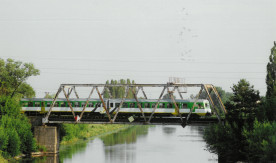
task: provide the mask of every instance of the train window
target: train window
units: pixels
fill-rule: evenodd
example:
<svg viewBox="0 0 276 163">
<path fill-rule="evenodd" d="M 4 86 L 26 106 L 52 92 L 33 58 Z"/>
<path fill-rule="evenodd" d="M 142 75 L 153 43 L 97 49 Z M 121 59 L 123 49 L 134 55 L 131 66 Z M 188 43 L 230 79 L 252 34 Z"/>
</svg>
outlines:
<svg viewBox="0 0 276 163">
<path fill-rule="evenodd" d="M 203 107 L 204 106 L 200 103 L 198 103 L 198 108 L 202 109 Z"/>
<path fill-rule="evenodd" d="M 115 103 L 115 107 L 118 108 L 120 105 L 120 103 Z"/>
<path fill-rule="evenodd" d="M 176 103 L 176 104 L 179 109 L 180 104 L 179 106 L 179 103 Z"/>
<path fill-rule="evenodd" d="M 167 106 L 167 108 L 173 108 L 173 104 L 172 103 L 168 103 Z"/>
<path fill-rule="evenodd" d="M 46 102 L 46 106 L 49 107 L 51 106 L 51 102 Z"/>
<path fill-rule="evenodd" d="M 79 105 L 80 107 L 79 102 L 74 102 L 75 106 L 75 107 L 79 107 Z"/>
<path fill-rule="evenodd" d="M 205 108 L 208 108 L 209 107 L 208 103 L 205 103 Z"/>
<path fill-rule="evenodd" d="M 148 103 L 144 103 L 144 108 L 149 108 L 150 106 L 150 104 Z"/>
<path fill-rule="evenodd" d="M 114 104 L 112 103 L 110 103 L 110 107 L 113 108 Z"/>
<path fill-rule="evenodd" d="M 128 103 L 123 103 L 122 108 L 128 108 Z"/>
<path fill-rule="evenodd" d="M 164 103 L 159 103 L 159 108 L 164 108 L 165 107 Z"/>
<path fill-rule="evenodd" d="M 60 107 L 65 107 L 66 106 L 65 102 L 60 102 Z"/>
<path fill-rule="evenodd" d="M 130 103 L 130 108 L 135 108 L 135 103 Z"/>
<path fill-rule="evenodd" d="M 100 107 L 101 107 L 101 103 L 99 102 L 95 104 L 95 106 Z"/>
<path fill-rule="evenodd" d="M 21 106 L 24 107 L 28 106 L 28 103 L 26 102 L 21 102 Z"/>
<path fill-rule="evenodd" d="M 28 107 L 33 107 L 33 102 L 28 102 Z"/>
<path fill-rule="evenodd" d="M 60 106 L 59 105 L 59 102 L 57 100 L 54 105 L 56 107 Z"/>
<path fill-rule="evenodd" d="M 41 102 L 41 107 L 45 107 L 45 102 Z"/>
<path fill-rule="evenodd" d="M 81 102 L 81 107 L 84 107 L 86 103 L 87 102 Z"/>
<path fill-rule="evenodd" d="M 188 108 L 188 107 L 187 103 L 183 103 L 182 106 L 182 108 Z"/>
<path fill-rule="evenodd" d="M 93 107 L 93 105 L 94 107 L 93 102 L 89 102 L 88 105 L 88 107 Z"/>
<path fill-rule="evenodd" d="M 156 104 L 157 103 L 152 103 L 152 108 L 155 108 Z"/>
<path fill-rule="evenodd" d="M 35 107 L 40 107 L 40 102 L 35 102 Z"/>
</svg>

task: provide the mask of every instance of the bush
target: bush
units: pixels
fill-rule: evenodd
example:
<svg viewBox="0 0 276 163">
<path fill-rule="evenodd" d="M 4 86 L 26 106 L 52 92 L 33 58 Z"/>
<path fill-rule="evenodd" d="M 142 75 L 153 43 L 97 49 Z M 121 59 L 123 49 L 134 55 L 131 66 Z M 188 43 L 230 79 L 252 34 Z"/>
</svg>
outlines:
<svg viewBox="0 0 276 163">
<path fill-rule="evenodd" d="M 262 104 L 258 110 L 257 115 L 259 121 L 275 121 L 276 119 L 276 97 L 273 98 L 267 99 L 265 100 L 267 101 L 263 101 Z"/>
<path fill-rule="evenodd" d="M 7 132 L 5 132 L 5 130 L 1 125 L 0 128 L 0 151 L 5 151 L 1 153 L 5 156 L 6 155 L 8 155 L 7 151 L 8 143 L 8 138 L 9 140 Z"/>
<path fill-rule="evenodd" d="M 246 138 L 247 143 L 248 141 L 247 153 L 247 157 L 249 161 L 256 162 L 275 162 L 276 160 L 276 152 L 275 154 L 276 148 L 276 122 L 267 122 L 261 123 L 256 120 L 255 119 L 253 130 L 249 131 L 246 129 L 243 130 L 243 134 Z"/>
<path fill-rule="evenodd" d="M 2 155 L 2 151 L 0 149 L 0 162 L 3 163 L 7 163 L 8 161 L 4 159 Z"/>
<path fill-rule="evenodd" d="M 87 124 L 65 124 L 61 125 L 61 136 L 62 140 L 67 141 L 71 140 L 75 138 L 81 138 L 83 134 L 88 132 L 89 130 L 88 126 L 90 125 Z"/>
<path fill-rule="evenodd" d="M 2 97 L 4 96 L 0 97 L 0 109 L 2 114 L 0 121 L 0 150 L 2 150 L 2 153 L 4 157 L 14 156 L 23 153 L 27 154 L 31 152 L 36 150 L 36 143 L 33 137 L 33 135 L 31 131 L 31 124 L 30 124 L 28 119 L 25 115 L 21 115 L 20 112 L 20 107 L 18 103 L 15 99 L 8 97 Z"/>
<path fill-rule="evenodd" d="M 18 156 L 16 155 L 20 154 L 20 143 L 21 145 L 20 139 L 17 133 L 14 129 L 7 129 L 7 133 L 9 136 L 8 142 L 7 151 L 11 156 Z"/>
<path fill-rule="evenodd" d="M 0 115 L 3 115 L 16 116 L 20 115 L 20 106 L 18 101 L 12 98 L 4 96 L 0 96 Z"/>
<path fill-rule="evenodd" d="M 208 150 L 214 153 L 218 154 L 219 160 L 219 162 L 232 161 L 239 161 L 245 159 L 244 150 L 243 148 L 244 144 L 242 136 L 240 130 L 238 126 L 235 122 L 231 123 L 231 124 L 227 122 L 223 125 L 224 124 L 215 124 L 211 125 L 205 129 L 204 138 L 207 143 Z"/>
</svg>

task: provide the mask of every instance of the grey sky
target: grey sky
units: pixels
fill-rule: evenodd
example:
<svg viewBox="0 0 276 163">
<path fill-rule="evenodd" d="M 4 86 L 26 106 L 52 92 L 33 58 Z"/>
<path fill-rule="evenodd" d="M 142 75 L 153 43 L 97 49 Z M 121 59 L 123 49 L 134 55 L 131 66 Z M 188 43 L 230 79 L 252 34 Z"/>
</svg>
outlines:
<svg viewBox="0 0 276 163">
<path fill-rule="evenodd" d="M 267 62 L 271 47 L 276 39 L 276 0 L 270 0 L 175 0 L 171 1 L 167 0 L 81 0 L 77 1 L 71 0 L 0 0 L 0 57 L 5 59 L 9 57 L 18 60 L 34 63 L 37 68 L 41 70 L 40 76 L 30 78 L 28 82 L 34 87 L 39 97 L 44 96 L 44 91 L 55 93 L 60 83 L 103 83 L 107 80 L 112 79 L 129 78 L 139 83 L 166 83 L 170 76 L 184 77 L 187 83 L 210 83 L 220 86 L 227 91 L 230 91 L 230 87 L 241 78 L 246 78 L 264 95 L 266 90 L 265 79 Z"/>
</svg>

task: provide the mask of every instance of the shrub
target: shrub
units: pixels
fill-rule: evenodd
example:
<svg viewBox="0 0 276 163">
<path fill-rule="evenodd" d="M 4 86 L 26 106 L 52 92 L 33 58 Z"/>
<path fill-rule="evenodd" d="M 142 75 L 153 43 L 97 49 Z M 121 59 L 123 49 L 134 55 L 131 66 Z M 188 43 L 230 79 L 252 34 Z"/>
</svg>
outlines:
<svg viewBox="0 0 276 163">
<path fill-rule="evenodd" d="M 238 126 L 235 122 L 231 123 L 231 124 L 227 122 L 223 125 L 224 124 L 215 124 L 211 125 L 205 129 L 204 138 L 207 143 L 207 148 L 212 152 L 218 154 L 219 158 L 219 162 L 230 161 L 239 161 L 244 159 L 245 157 L 243 154 L 243 148 L 244 144 L 243 139 L 241 136 L 241 134 L 240 130 Z"/>
<path fill-rule="evenodd" d="M 33 137 L 33 135 L 31 131 L 31 124 L 30 124 L 28 119 L 25 115 L 21 115 L 19 109 L 20 111 L 20 107 L 18 103 L 15 99 L 8 97 L 2 97 L 4 96 L 0 97 L 0 109 L 2 114 L 3 114 L 0 119 L 0 149 L 4 153 L 2 153 L 4 157 L 14 156 L 20 153 L 24 153 L 27 154 L 31 152 L 36 150 L 36 143 Z"/>
<path fill-rule="evenodd" d="M 7 151 L 11 156 L 15 156 L 19 154 L 20 154 L 20 143 L 21 145 L 20 139 L 17 133 L 14 129 L 7 129 L 7 132 L 9 136 L 8 142 Z"/>
<path fill-rule="evenodd" d="M 243 130 L 243 134 L 246 138 L 247 143 L 248 141 L 247 153 L 247 157 L 249 161 L 256 162 L 275 162 L 276 160 L 276 152 L 275 154 L 276 148 L 276 122 L 267 122 L 261 123 L 256 120 L 255 119 L 253 130 L 249 131 L 246 129 Z"/>
</svg>

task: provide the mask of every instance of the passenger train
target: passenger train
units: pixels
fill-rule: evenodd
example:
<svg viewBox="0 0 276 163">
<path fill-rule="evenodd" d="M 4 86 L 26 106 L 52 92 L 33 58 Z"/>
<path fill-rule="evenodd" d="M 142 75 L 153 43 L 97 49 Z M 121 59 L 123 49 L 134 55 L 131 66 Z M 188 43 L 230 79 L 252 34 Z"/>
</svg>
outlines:
<svg viewBox="0 0 276 163">
<path fill-rule="evenodd" d="M 22 107 L 22 112 L 29 114 L 44 114 L 48 112 L 52 103 L 53 103 L 53 99 L 39 98 L 24 98 L 19 102 Z M 177 115 L 177 111 L 175 106 L 171 99 L 162 99 L 158 105 L 156 111 L 155 109 L 155 114 L 160 115 Z M 140 114 L 141 112 L 139 108 L 135 99 L 126 99 L 123 104 L 118 113 L 131 114 Z M 211 110 L 210 108 L 209 101 L 204 99 L 199 99 L 196 103 L 194 110 L 193 109 L 192 114 L 201 116 L 205 116 L 207 114 L 211 114 Z M 85 112 L 90 112 L 102 114 L 105 114 L 105 110 L 102 103 L 100 99 L 90 99 L 86 107 Z M 66 112 L 70 113 L 71 110 L 66 99 L 64 98 L 58 98 L 55 103 L 54 107 L 52 109 L 52 113 L 63 114 Z M 151 114 L 158 100 L 148 99 L 138 99 L 144 113 L 147 114 Z M 192 108 L 195 100 L 175 100 L 181 114 L 188 114 Z M 105 104 L 108 109 L 110 114 L 115 114 L 118 109 L 119 105 L 120 105 L 121 99 L 104 99 Z M 75 113 L 77 114 L 83 110 L 85 104 L 87 99 L 83 98 L 81 99 L 70 99 L 71 106 L 73 107 Z"/>
</svg>

